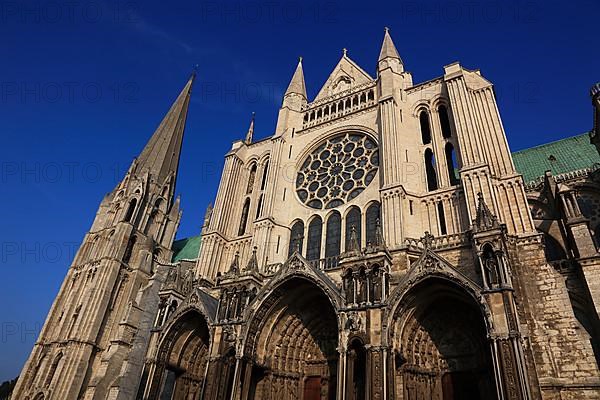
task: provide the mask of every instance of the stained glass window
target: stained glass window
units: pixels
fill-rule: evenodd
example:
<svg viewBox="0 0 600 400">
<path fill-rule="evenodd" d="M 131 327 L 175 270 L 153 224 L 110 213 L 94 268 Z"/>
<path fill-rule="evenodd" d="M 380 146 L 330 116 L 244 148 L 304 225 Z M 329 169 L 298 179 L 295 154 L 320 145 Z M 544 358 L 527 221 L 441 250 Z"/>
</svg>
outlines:
<svg viewBox="0 0 600 400">
<path fill-rule="evenodd" d="M 367 243 L 374 244 L 376 243 L 376 236 L 377 224 L 380 219 L 380 203 L 374 203 L 366 210 L 366 239 Z"/>
<path fill-rule="evenodd" d="M 339 255 L 341 250 L 341 217 L 339 212 L 334 212 L 327 220 L 326 234 L 326 238 L 325 257 L 331 257 Z"/>
<path fill-rule="evenodd" d="M 379 167 L 379 156 L 377 143 L 365 134 L 354 132 L 336 135 L 318 145 L 306 158 L 298 171 L 296 179 L 296 189 L 299 199 L 308 206 L 316 209 L 335 208 L 357 197 L 373 180 Z"/>
<path fill-rule="evenodd" d="M 290 242 L 288 256 L 291 256 L 293 252 L 298 248 L 300 253 L 302 252 L 303 242 L 304 229 L 304 225 L 302 221 L 298 221 L 292 226 L 291 231 Z"/>
<path fill-rule="evenodd" d="M 320 259 L 320 254 L 322 235 L 322 221 L 320 217 L 315 217 L 310 223 L 308 229 L 308 236 L 307 249 L 306 256 L 307 260 L 316 260 Z"/>
<path fill-rule="evenodd" d="M 354 228 L 356 233 L 357 240 L 359 248 L 362 246 L 361 237 L 361 210 L 357 207 L 352 207 L 346 216 L 345 243 L 345 250 L 348 251 L 350 247 L 350 243 L 352 228 Z"/>
</svg>

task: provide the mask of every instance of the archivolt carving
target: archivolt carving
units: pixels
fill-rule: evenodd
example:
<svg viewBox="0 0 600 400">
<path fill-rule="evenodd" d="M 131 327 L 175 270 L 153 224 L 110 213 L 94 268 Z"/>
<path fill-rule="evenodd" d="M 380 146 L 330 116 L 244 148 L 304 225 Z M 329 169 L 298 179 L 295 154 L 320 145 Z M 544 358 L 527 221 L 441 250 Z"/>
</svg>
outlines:
<svg viewBox="0 0 600 400">
<path fill-rule="evenodd" d="M 161 393 L 172 393 L 173 398 L 195 398 L 199 396 L 203 383 L 209 356 L 209 347 L 212 340 L 212 333 L 206 319 L 199 310 L 191 306 L 186 310 L 181 312 L 166 328 L 159 343 L 156 363 L 148 382 L 148 399 L 158 399 Z"/>
<path fill-rule="evenodd" d="M 401 308 L 401 304 L 404 298 L 409 291 L 416 286 L 427 279 L 435 278 L 446 281 L 459 287 L 479 305 L 485 317 L 486 327 L 490 330 L 492 326 L 491 312 L 487 303 L 481 294 L 481 287 L 457 270 L 447 261 L 429 249 L 426 249 L 420 259 L 415 262 L 406 275 L 402 278 L 397 286 L 392 291 L 386 302 L 386 307 L 384 310 L 384 318 L 385 322 L 384 329 L 392 326 L 395 315 Z M 390 331 L 386 339 L 391 341 Z"/>
<path fill-rule="evenodd" d="M 263 299 L 256 305 L 255 310 L 247 326 L 243 354 L 251 360 L 260 373 L 253 377 L 254 398 L 279 398 L 283 389 L 296 395 L 287 398 L 294 398 L 300 390 L 305 379 L 318 379 L 318 385 L 329 394 L 335 393 L 339 317 L 331 300 L 322 288 L 315 281 L 304 276 L 288 276 L 276 287 L 264 293 Z"/>
<path fill-rule="evenodd" d="M 177 330 L 177 324 L 185 314 L 195 312 L 199 314 L 206 322 L 210 326 L 214 323 L 214 319 L 212 314 L 208 312 L 202 301 L 198 300 L 197 302 L 190 303 L 180 306 L 178 310 L 166 321 L 164 325 L 161 334 L 162 339 L 168 332 Z M 211 336 L 212 341 L 212 333 L 209 328 L 209 333 Z"/>
<path fill-rule="evenodd" d="M 312 282 L 325 292 L 334 308 L 337 310 L 341 308 L 343 300 L 339 289 L 335 283 L 323 272 L 313 267 L 298 253 L 294 253 L 278 271 L 273 277 L 258 293 L 252 305 L 248 309 L 250 310 L 247 316 L 251 316 L 252 310 L 259 308 L 260 304 L 269 294 L 269 293 L 289 280 L 296 278 L 303 278 Z"/>
<path fill-rule="evenodd" d="M 393 375 L 402 385 L 401 391 L 409 398 L 443 399 L 448 393 L 455 398 L 494 398 L 493 371 L 485 321 L 482 305 L 473 293 L 448 276 L 436 275 L 423 278 L 403 291 L 389 321 L 388 337 L 395 356 L 395 367 Z"/>
</svg>

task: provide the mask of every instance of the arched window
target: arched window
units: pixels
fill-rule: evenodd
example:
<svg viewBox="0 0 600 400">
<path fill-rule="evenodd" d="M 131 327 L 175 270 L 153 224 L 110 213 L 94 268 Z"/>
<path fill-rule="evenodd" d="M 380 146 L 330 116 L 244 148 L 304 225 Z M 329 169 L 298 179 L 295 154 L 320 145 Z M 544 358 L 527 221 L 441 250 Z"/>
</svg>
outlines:
<svg viewBox="0 0 600 400">
<path fill-rule="evenodd" d="M 292 255 L 293 252 L 298 250 L 301 254 L 303 246 L 304 225 L 302 221 L 298 221 L 293 224 L 291 229 L 290 238 L 290 242 L 289 246 L 288 257 Z"/>
<path fill-rule="evenodd" d="M 137 199 L 135 198 L 133 198 L 130 202 L 126 213 L 124 221 L 127 222 L 131 222 L 134 213 L 137 205 Z"/>
<path fill-rule="evenodd" d="M 447 143 L 445 147 L 446 164 L 447 164 L 449 179 L 451 185 L 456 185 L 459 183 L 458 174 L 458 166 L 453 146 L 451 143 Z"/>
<path fill-rule="evenodd" d="M 246 229 L 248 217 L 250 205 L 250 200 L 251 199 L 247 198 L 244 203 L 238 232 L 238 236 L 244 235 L 246 231 Z"/>
<path fill-rule="evenodd" d="M 361 231 L 362 227 L 361 218 L 361 210 L 357 207 L 352 207 L 346 216 L 345 237 L 345 251 L 349 251 L 351 247 L 350 241 L 352 233 L 352 229 L 354 228 L 355 234 L 357 239 L 359 250 L 362 244 L 361 237 Z"/>
<path fill-rule="evenodd" d="M 129 240 L 123 257 L 123 263 L 128 264 L 131 258 L 132 254 L 137 238 L 134 234 L 133 236 L 131 236 Z"/>
<path fill-rule="evenodd" d="M 257 206 L 256 215 L 255 219 L 258 219 L 261 215 L 263 203 L 263 195 L 261 194 L 259 198 L 258 204 Z"/>
<path fill-rule="evenodd" d="M 151 212 L 147 222 L 145 230 L 145 234 L 149 234 L 151 230 L 152 229 L 158 213 L 158 209 L 154 208 Z"/>
<path fill-rule="evenodd" d="M 341 249 L 341 217 L 340 213 L 336 211 L 327 219 L 326 234 L 325 257 L 330 257 L 339 256 Z"/>
<path fill-rule="evenodd" d="M 366 214 L 366 240 L 367 244 L 376 244 L 377 238 L 377 225 L 380 219 L 380 204 L 377 202 L 368 207 Z"/>
<path fill-rule="evenodd" d="M 443 204 L 441 201 L 437 203 L 438 214 L 439 224 L 440 233 L 441 235 L 445 235 L 447 234 L 447 230 L 445 214 Z"/>
<path fill-rule="evenodd" d="M 306 256 L 307 260 L 316 260 L 320 259 L 320 255 L 322 236 L 322 222 L 321 218 L 317 216 L 310 223 L 308 229 L 308 236 L 307 249 Z"/>
<path fill-rule="evenodd" d="M 44 386 L 47 388 L 52 382 L 59 364 L 63 356 L 60 352 L 55 358 L 49 369 L 48 374 L 46 378 Z"/>
<path fill-rule="evenodd" d="M 423 110 L 419 115 L 419 119 L 422 138 L 422 144 L 426 145 L 427 144 L 431 143 L 431 134 L 429 118 L 427 111 Z"/>
<path fill-rule="evenodd" d="M 267 181 L 269 164 L 269 161 L 267 161 L 264 166 L 263 171 L 261 186 L 261 191 L 265 189 Z"/>
<path fill-rule="evenodd" d="M 252 192 L 255 180 L 257 169 L 257 165 L 255 164 L 253 164 L 250 170 L 250 171 L 248 182 L 246 195 L 247 194 L 253 193 Z"/>
<path fill-rule="evenodd" d="M 425 152 L 425 166 L 427 181 L 428 190 L 430 191 L 438 189 L 438 185 L 437 180 L 435 168 L 435 158 L 432 150 L 428 148 Z"/>
<path fill-rule="evenodd" d="M 450 138 L 451 136 L 451 128 L 448 113 L 446 106 L 442 105 L 441 104 L 438 108 L 438 113 L 442 132 L 442 136 L 445 138 Z"/>
</svg>

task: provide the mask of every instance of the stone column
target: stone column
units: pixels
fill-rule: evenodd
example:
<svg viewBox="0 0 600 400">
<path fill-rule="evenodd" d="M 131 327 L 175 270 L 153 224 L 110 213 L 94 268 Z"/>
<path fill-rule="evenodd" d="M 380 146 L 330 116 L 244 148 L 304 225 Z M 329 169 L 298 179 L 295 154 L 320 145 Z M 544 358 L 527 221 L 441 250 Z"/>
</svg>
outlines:
<svg viewBox="0 0 600 400">
<path fill-rule="evenodd" d="M 368 359 L 367 357 L 367 391 L 369 400 L 387 400 L 385 396 L 387 379 L 385 372 L 385 362 L 386 354 L 388 349 L 383 346 L 371 346 L 367 348 Z"/>
</svg>

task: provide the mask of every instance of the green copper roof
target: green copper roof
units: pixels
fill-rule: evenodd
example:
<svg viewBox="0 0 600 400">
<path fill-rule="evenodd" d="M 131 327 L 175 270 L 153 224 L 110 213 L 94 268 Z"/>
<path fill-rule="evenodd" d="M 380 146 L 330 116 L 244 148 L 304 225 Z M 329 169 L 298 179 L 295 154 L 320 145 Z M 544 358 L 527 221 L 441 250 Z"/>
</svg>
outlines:
<svg viewBox="0 0 600 400">
<path fill-rule="evenodd" d="M 201 244 L 201 236 L 199 235 L 188 238 L 175 241 L 172 246 L 173 254 L 172 262 L 176 262 L 183 259 L 188 260 L 193 260 L 198 257 Z"/>
<path fill-rule="evenodd" d="M 545 171 L 550 170 L 555 175 L 591 167 L 596 163 L 600 163 L 600 157 L 596 149 L 590 142 L 589 133 L 579 135 L 544 144 L 512 153 L 513 158 L 516 170 L 522 174 L 525 182 L 530 182 L 544 175 Z"/>
</svg>

